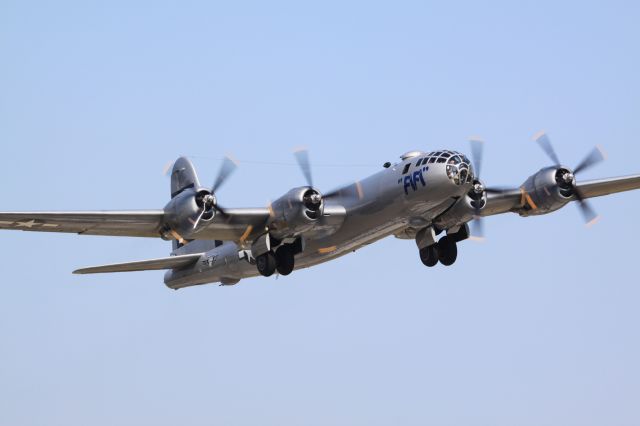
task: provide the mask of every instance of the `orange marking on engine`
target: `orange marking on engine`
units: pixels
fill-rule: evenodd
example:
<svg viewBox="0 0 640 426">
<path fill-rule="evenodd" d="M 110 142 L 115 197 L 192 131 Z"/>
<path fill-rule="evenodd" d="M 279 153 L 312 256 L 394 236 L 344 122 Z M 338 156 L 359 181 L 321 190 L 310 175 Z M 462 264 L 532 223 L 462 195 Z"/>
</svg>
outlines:
<svg viewBox="0 0 640 426">
<path fill-rule="evenodd" d="M 320 254 L 326 254 L 331 253 L 337 250 L 337 246 L 332 246 L 334 247 L 323 248 L 319 249 L 318 252 Z"/>
</svg>

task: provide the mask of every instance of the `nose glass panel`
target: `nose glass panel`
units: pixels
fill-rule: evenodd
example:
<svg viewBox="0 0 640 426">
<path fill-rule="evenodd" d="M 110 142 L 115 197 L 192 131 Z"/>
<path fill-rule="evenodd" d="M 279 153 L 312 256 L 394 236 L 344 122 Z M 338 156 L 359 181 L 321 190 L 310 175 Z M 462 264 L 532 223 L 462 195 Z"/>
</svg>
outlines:
<svg viewBox="0 0 640 426">
<path fill-rule="evenodd" d="M 471 165 L 471 161 L 464 155 L 458 152 L 452 151 L 438 151 L 427 154 L 425 162 L 432 163 L 446 163 L 446 171 L 449 178 L 457 185 L 469 184 L 473 182 L 474 178 L 473 170 Z"/>
</svg>

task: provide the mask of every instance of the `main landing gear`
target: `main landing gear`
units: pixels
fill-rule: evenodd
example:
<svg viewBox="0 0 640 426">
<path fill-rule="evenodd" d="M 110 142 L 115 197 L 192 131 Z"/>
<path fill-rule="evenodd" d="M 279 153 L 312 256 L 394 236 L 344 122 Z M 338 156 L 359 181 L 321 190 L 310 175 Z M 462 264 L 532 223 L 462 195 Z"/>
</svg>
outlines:
<svg viewBox="0 0 640 426">
<path fill-rule="evenodd" d="M 295 267 L 294 249 L 290 245 L 285 245 L 278 248 L 275 252 L 271 251 L 257 257 L 256 260 L 256 264 L 258 271 L 262 276 L 269 277 L 273 275 L 276 271 L 281 275 L 286 276 L 291 274 Z"/>
<path fill-rule="evenodd" d="M 448 236 L 444 236 L 436 244 L 420 249 L 420 258 L 424 265 L 428 267 L 433 267 L 439 262 L 445 266 L 450 266 L 454 264 L 457 258 L 457 244 L 455 240 Z"/>
<path fill-rule="evenodd" d="M 457 247 L 457 243 L 469 238 L 469 227 L 465 224 L 456 229 L 447 231 L 447 235 L 443 237 L 438 241 L 436 239 L 436 231 L 431 227 L 425 228 L 417 234 L 416 239 L 419 248 L 420 258 L 423 264 L 428 267 L 433 267 L 440 263 L 445 266 L 451 266 L 456 262 L 458 253 Z"/>
</svg>

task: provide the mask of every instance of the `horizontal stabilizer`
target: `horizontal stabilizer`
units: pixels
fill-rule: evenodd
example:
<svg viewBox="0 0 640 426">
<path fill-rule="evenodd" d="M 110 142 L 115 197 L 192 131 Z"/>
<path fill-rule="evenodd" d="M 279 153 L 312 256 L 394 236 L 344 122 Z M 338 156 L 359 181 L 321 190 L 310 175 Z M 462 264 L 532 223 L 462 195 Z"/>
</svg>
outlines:
<svg viewBox="0 0 640 426">
<path fill-rule="evenodd" d="M 189 254 L 191 255 L 175 256 L 165 258 L 134 262 L 116 264 L 92 267 L 80 269 L 73 272 L 75 274 L 91 274 L 106 273 L 129 272 L 171 269 L 185 267 L 195 264 L 203 254 Z"/>
</svg>

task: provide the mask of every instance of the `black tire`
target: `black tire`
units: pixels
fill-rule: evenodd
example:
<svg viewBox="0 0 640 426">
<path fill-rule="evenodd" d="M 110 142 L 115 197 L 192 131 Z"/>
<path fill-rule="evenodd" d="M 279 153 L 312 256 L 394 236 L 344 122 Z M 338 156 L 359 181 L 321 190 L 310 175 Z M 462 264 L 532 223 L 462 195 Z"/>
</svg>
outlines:
<svg viewBox="0 0 640 426">
<path fill-rule="evenodd" d="M 457 245 L 454 239 L 447 236 L 445 236 L 438 241 L 439 253 L 439 262 L 445 266 L 451 266 L 456 262 L 457 258 Z"/>
<path fill-rule="evenodd" d="M 277 270 L 280 275 L 286 276 L 290 275 L 293 271 L 295 266 L 295 260 L 294 256 L 293 251 L 290 246 L 282 246 L 277 250 L 276 255 Z"/>
<path fill-rule="evenodd" d="M 438 263 L 439 259 L 439 249 L 438 244 L 427 247 L 420 250 L 420 257 L 423 264 L 428 267 L 433 267 Z"/>
<path fill-rule="evenodd" d="M 268 253 L 261 255 L 256 258 L 256 263 L 258 271 L 261 275 L 265 277 L 269 277 L 273 275 L 276 270 L 276 265 L 277 265 L 275 256 L 272 252 L 268 252 Z"/>
</svg>

